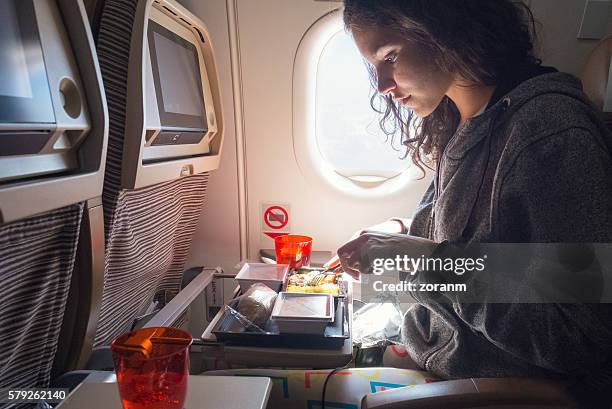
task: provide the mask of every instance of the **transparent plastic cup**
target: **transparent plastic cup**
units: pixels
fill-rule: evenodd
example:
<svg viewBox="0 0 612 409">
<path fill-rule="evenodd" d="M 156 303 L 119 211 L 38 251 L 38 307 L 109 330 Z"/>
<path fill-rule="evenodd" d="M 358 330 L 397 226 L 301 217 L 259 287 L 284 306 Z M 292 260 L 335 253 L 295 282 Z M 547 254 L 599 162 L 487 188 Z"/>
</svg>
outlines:
<svg viewBox="0 0 612 409">
<path fill-rule="evenodd" d="M 140 329 L 121 335 L 112 342 L 111 347 L 121 401 L 124 409 L 183 409 L 186 396 L 189 371 L 189 347 L 192 342 L 192 336 L 187 332 L 176 328 L 155 327 Z"/>
<path fill-rule="evenodd" d="M 312 245 L 312 238 L 308 236 L 298 235 L 283 235 L 275 238 L 276 260 L 277 264 L 288 264 L 291 269 L 298 268 L 310 265 L 310 260 Z"/>
</svg>

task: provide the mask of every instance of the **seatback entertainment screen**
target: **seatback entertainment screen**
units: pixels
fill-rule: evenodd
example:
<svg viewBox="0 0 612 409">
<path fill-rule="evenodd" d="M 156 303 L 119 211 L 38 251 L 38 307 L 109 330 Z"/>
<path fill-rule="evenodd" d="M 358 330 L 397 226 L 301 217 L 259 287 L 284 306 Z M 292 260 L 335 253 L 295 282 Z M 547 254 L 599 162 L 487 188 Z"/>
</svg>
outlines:
<svg viewBox="0 0 612 409">
<path fill-rule="evenodd" d="M 171 130 L 196 132 L 202 135 L 208 130 L 202 87 L 202 83 L 199 62 L 196 47 L 190 42 L 155 22 L 149 21 L 148 35 L 150 55 L 162 130 Z M 186 141 L 183 137 L 181 143 L 198 143 L 194 140 Z"/>
<path fill-rule="evenodd" d="M 45 66 L 42 53 L 40 39 L 32 0 L 1 0 L 0 6 L 0 123 L 54 123 L 55 121 Z"/>
</svg>

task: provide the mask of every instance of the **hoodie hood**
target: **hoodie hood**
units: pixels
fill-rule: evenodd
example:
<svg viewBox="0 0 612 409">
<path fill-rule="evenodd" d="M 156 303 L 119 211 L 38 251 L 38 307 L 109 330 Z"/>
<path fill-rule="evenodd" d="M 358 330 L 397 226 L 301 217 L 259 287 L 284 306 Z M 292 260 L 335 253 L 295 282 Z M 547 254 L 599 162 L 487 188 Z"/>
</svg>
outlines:
<svg viewBox="0 0 612 409">
<path fill-rule="evenodd" d="M 468 120 L 457 131 L 446 146 L 444 154 L 453 159 L 460 159 L 472 148 L 488 135 L 494 132 L 529 102 L 544 95 L 554 95 L 573 99 L 593 114 L 596 110 L 583 92 L 580 80 L 569 74 L 557 72 L 549 68 L 540 67 L 543 74 L 537 75 L 517 84 L 516 81 L 509 81 L 498 86 L 487 108 L 482 114 Z"/>
<path fill-rule="evenodd" d="M 493 189 L 499 189 L 504 179 L 503 175 L 508 173 L 519 156 L 533 143 L 550 135 L 564 134 L 573 129 L 586 129 L 603 149 L 612 152 L 612 138 L 599 119 L 598 112 L 583 93 L 580 81 L 571 75 L 562 73 L 549 73 L 528 79 L 503 95 L 480 115 L 469 120 L 456 132 L 447 145 L 441 158 L 434 182 L 434 198 L 427 236 L 435 240 L 470 241 L 469 224 L 479 199 Z M 497 206 L 496 199 L 492 198 L 487 205 L 491 210 Z"/>
</svg>

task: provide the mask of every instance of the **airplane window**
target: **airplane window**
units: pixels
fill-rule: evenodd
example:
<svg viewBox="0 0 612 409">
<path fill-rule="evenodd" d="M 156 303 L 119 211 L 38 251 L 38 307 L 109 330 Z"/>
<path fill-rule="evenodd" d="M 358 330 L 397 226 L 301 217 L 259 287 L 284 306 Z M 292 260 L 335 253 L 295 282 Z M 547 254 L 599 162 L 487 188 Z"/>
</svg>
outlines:
<svg viewBox="0 0 612 409">
<path fill-rule="evenodd" d="M 410 167 L 411 162 L 408 158 L 402 159 L 406 151 L 400 143 L 399 135 L 392 141 L 381 131 L 379 124 L 379 114 L 370 107 L 370 98 L 373 92 L 366 67 L 352 39 L 345 31 L 341 30 L 333 35 L 323 49 L 318 62 L 316 80 L 316 139 L 321 154 L 337 172 L 350 178 L 374 180 L 378 178 L 383 180 L 398 175 Z"/>
<path fill-rule="evenodd" d="M 336 9 L 319 18 L 305 33 L 297 49 L 293 73 L 293 148 L 300 171 L 312 182 L 321 187 L 330 187 L 334 190 L 353 197 L 382 197 L 406 191 L 421 182 L 422 174 L 409 158 L 403 159 L 405 152 L 398 135 L 393 142 L 394 147 L 379 127 L 379 114 L 370 107 L 370 98 L 374 91 L 370 84 L 367 69 L 352 39 L 344 30 L 340 10 Z"/>
</svg>

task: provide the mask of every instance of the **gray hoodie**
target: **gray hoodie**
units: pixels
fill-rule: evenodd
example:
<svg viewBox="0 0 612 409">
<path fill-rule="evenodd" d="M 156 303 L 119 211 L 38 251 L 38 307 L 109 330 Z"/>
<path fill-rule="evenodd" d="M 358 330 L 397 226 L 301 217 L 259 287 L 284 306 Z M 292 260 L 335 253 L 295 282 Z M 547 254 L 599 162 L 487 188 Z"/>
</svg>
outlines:
<svg viewBox="0 0 612 409">
<path fill-rule="evenodd" d="M 600 120 L 597 112 L 582 92 L 580 81 L 569 74 L 552 73 L 537 76 L 522 82 L 480 115 L 469 120 L 458 130 L 445 149 L 440 162 L 436 179 L 425 194 L 414 216 L 410 234 L 441 242 L 552 243 L 612 243 L 612 137 Z M 406 345 L 413 358 L 424 369 L 445 378 L 530 376 L 575 379 L 595 379 L 607 368 L 612 368 L 612 304 L 474 304 L 426 302 L 421 304 L 413 306 L 406 314 L 403 331 Z"/>
</svg>

